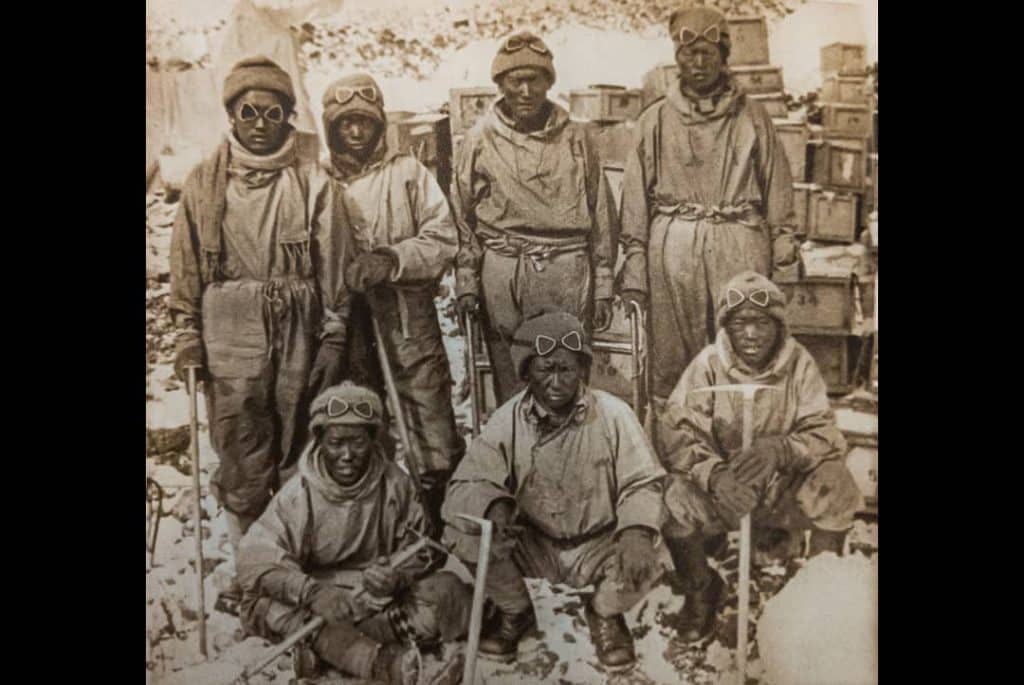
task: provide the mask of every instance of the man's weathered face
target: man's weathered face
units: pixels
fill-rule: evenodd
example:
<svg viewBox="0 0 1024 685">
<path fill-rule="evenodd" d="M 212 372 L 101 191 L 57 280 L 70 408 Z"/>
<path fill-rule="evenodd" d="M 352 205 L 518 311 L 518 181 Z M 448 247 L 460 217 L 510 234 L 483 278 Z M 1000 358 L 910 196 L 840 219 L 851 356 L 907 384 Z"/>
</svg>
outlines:
<svg viewBox="0 0 1024 685">
<path fill-rule="evenodd" d="M 584 374 L 585 366 L 581 355 L 563 347 L 559 347 L 546 356 L 533 356 L 528 365 L 527 380 L 530 391 L 547 409 L 557 412 L 568 407 L 575 397 Z"/>
<path fill-rule="evenodd" d="M 241 94 L 232 102 L 229 118 L 236 138 L 246 149 L 255 154 L 262 155 L 269 154 L 279 149 L 284 142 L 290 130 L 288 120 L 291 113 L 290 107 L 285 97 L 275 91 L 259 90 L 249 90 Z"/>
<path fill-rule="evenodd" d="M 373 441 L 369 428 L 365 426 L 337 425 L 328 425 L 322 434 L 321 447 L 325 465 L 330 475 L 335 481 L 344 486 L 352 485 L 360 480 L 366 472 L 373 457 Z"/>
<path fill-rule="evenodd" d="M 540 115 L 547 99 L 547 93 L 552 85 L 551 77 L 546 70 L 534 67 L 523 67 L 507 71 L 499 77 L 498 86 L 513 117 L 517 123 L 531 122 L 537 119 Z"/>
<path fill-rule="evenodd" d="M 710 93 L 718 86 L 724 74 L 725 68 L 725 63 L 718 45 L 710 42 L 702 37 L 690 44 L 679 48 L 676 54 L 676 60 L 680 70 L 681 82 L 690 89 L 700 94 Z"/>
<path fill-rule="evenodd" d="M 775 349 L 781 327 L 773 317 L 769 316 L 762 310 L 749 306 L 743 306 L 730 316 L 726 323 L 726 327 L 733 349 L 748 366 L 754 369 L 762 369 L 768 362 Z"/>
<path fill-rule="evenodd" d="M 340 142 L 346 152 L 359 156 L 369 154 L 375 148 L 383 126 L 378 120 L 363 113 L 355 112 L 340 117 L 335 124 L 335 139 Z"/>
</svg>

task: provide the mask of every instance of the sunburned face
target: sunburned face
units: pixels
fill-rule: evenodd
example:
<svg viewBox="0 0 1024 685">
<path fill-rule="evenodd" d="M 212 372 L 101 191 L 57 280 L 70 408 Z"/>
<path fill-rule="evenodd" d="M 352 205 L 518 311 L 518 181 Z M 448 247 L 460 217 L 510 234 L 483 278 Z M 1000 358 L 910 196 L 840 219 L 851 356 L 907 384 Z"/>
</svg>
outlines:
<svg viewBox="0 0 1024 685">
<path fill-rule="evenodd" d="M 729 317 L 725 325 L 733 348 L 746 365 L 758 371 L 765 367 L 776 347 L 780 329 L 779 323 L 772 317 L 749 306 L 744 306 Z"/>
<path fill-rule="evenodd" d="M 584 374 L 585 368 L 580 355 L 563 347 L 558 347 L 547 356 L 533 356 L 528 364 L 527 380 L 531 393 L 546 408 L 558 414 L 569 408 L 576 395 Z"/>
<path fill-rule="evenodd" d="M 335 126 L 335 139 L 343 146 L 344 150 L 358 157 L 368 155 L 376 146 L 382 127 L 381 123 L 374 118 L 361 113 L 352 113 L 339 118 Z"/>
<path fill-rule="evenodd" d="M 283 144 L 290 129 L 288 121 L 291 111 L 286 98 L 274 91 L 260 90 L 249 90 L 241 94 L 232 102 L 229 117 L 235 136 L 246 149 L 257 155 L 266 155 L 277 151 Z"/>
<path fill-rule="evenodd" d="M 341 485 L 348 486 L 357 483 L 366 472 L 373 457 L 373 439 L 367 426 L 330 425 L 324 430 L 321 441 L 321 449 L 325 465 L 332 478 Z"/>
<path fill-rule="evenodd" d="M 682 84 L 697 93 L 702 95 L 711 93 L 717 88 L 724 75 L 725 63 L 718 45 L 701 38 L 688 45 L 680 47 L 676 54 L 676 60 L 680 70 L 680 77 Z"/>
<path fill-rule="evenodd" d="M 545 70 L 534 67 L 522 67 L 505 72 L 499 79 L 498 86 L 512 116 L 517 124 L 535 124 L 543 112 L 547 97 L 547 93 L 552 85 L 551 77 Z"/>
</svg>

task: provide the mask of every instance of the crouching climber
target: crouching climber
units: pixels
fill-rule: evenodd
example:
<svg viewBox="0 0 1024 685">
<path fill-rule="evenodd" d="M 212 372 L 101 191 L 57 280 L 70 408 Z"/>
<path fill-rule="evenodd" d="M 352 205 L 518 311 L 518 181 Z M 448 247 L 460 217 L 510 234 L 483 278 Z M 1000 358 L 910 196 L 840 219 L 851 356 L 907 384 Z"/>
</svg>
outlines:
<svg viewBox="0 0 1024 685">
<path fill-rule="evenodd" d="M 585 615 L 599 661 L 606 667 L 627 667 L 635 662 L 634 642 L 622 614 L 642 600 L 661 575 L 655 547 L 664 518 L 661 480 L 664 474 L 632 409 L 618 398 L 582 384 L 592 355 L 581 321 L 566 312 L 548 312 L 526 320 L 514 333 L 511 350 L 517 371 L 528 386 L 498 409 L 471 445 L 452 479 L 442 513 L 447 524 L 444 539 L 465 562 L 477 560 L 479 535 L 457 515 L 461 513 L 494 520 L 495 528 L 486 593 L 497 610 L 484 626 L 479 648 L 481 654 L 513 660 L 520 640 L 536 623 L 524 575 L 579 587 L 594 584 L 597 590 L 585 606 Z"/>
<path fill-rule="evenodd" d="M 297 677 L 311 677 L 325 664 L 352 676 L 392 683 L 416 682 L 409 670 L 416 663 L 413 644 L 423 649 L 460 638 L 467 630 L 472 590 L 453 573 L 435 570 L 437 558 L 426 548 L 395 569 L 388 560 L 431 530 L 411 478 L 384 456 L 378 438 L 384 406 L 374 391 L 346 382 L 323 391 L 312 403 L 310 429 L 314 439 L 300 458 L 298 472 L 281 490 L 240 542 L 237 574 L 244 590 L 240 616 L 247 633 L 280 641 L 317 615 L 327 622 L 301 650 L 296 660 Z M 456 674 L 462 666 L 453 660 L 446 664 L 446 673 Z"/>
<path fill-rule="evenodd" d="M 664 499 L 670 516 L 664 531 L 666 543 L 687 592 L 680 635 L 685 641 L 697 641 L 710 634 L 725 582 L 707 563 L 704 538 L 739 529 L 740 518 L 750 513 L 756 547 L 773 537 L 791 537 L 793 532 L 811 530 L 811 554 L 828 549 L 838 551 L 863 499 L 844 461 L 847 445 L 837 426 L 826 393 L 826 385 L 812 356 L 786 330 L 784 294 L 764 276 L 747 270 L 730 279 L 718 298 L 717 321 L 719 329 L 715 343 L 704 348 L 682 375 L 670 397 L 659 428 L 662 454 L 670 474 Z M 742 450 L 742 397 L 736 392 L 692 392 L 697 389 L 726 384 L 754 384 L 771 386 L 755 394 L 752 447 Z"/>
</svg>

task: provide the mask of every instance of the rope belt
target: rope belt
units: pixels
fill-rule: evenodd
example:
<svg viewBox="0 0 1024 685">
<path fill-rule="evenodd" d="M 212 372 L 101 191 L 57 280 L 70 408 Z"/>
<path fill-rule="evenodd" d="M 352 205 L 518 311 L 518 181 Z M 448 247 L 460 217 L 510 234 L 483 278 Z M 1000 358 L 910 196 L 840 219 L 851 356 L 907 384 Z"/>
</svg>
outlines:
<svg viewBox="0 0 1024 685">
<path fill-rule="evenodd" d="M 544 271 L 544 263 L 559 255 L 583 251 L 589 247 L 589 237 L 585 235 L 575 235 L 564 238 L 556 238 L 524 237 L 478 227 L 477 232 L 485 248 L 506 257 L 529 258 L 536 272 Z"/>
<path fill-rule="evenodd" d="M 764 226 L 764 219 L 757 206 L 749 202 L 745 202 L 738 205 L 708 205 L 686 202 L 673 205 L 657 205 L 655 211 L 660 214 L 692 221 L 703 220 L 709 220 L 713 223 L 737 223 L 754 228 Z"/>
</svg>

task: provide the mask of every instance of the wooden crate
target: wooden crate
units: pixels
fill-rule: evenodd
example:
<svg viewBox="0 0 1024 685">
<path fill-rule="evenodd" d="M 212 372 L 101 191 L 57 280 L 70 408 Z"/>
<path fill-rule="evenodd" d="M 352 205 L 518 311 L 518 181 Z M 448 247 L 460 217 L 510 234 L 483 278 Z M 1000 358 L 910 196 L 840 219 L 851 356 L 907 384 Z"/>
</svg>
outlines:
<svg viewBox="0 0 1024 685">
<path fill-rule="evenodd" d="M 728 61 L 730 65 L 763 65 L 770 63 L 767 25 L 764 16 L 753 17 L 749 16 L 729 16 L 727 20 L 731 47 Z"/>
<path fill-rule="evenodd" d="M 643 96 L 641 91 L 618 86 L 600 84 L 592 85 L 585 89 L 571 90 L 569 94 L 570 113 L 576 118 L 589 121 L 606 122 L 618 122 L 636 119 L 643 106 Z"/>
<path fill-rule="evenodd" d="M 872 192 L 872 210 L 877 212 L 878 208 L 878 153 L 869 155 L 870 161 L 871 180 Z"/>
<path fill-rule="evenodd" d="M 642 82 L 642 99 L 644 107 L 661 97 L 665 96 L 669 88 L 678 82 L 679 74 L 679 67 L 674 61 L 670 63 L 664 63 L 654 67 L 644 74 Z"/>
<path fill-rule="evenodd" d="M 865 136 L 870 135 L 872 130 L 870 113 L 867 105 L 840 103 L 823 103 L 822 108 L 822 122 L 826 132 L 834 134 L 852 134 Z"/>
<path fill-rule="evenodd" d="M 877 438 L 847 434 L 846 437 L 849 450 L 846 456 L 845 462 L 864 498 L 864 503 L 867 510 L 877 509 L 878 475 L 878 449 Z"/>
<path fill-rule="evenodd" d="M 837 193 L 826 190 L 818 190 L 809 197 L 808 214 L 807 239 L 826 242 L 852 243 L 855 239 L 858 226 L 860 205 L 858 195 L 850 193 Z"/>
<path fill-rule="evenodd" d="M 388 112 L 387 144 L 389 149 L 411 154 L 433 172 L 439 184 L 446 194 L 449 192 L 452 172 L 452 149 L 449 117 L 442 114 L 432 113 Z"/>
<path fill-rule="evenodd" d="M 787 298 L 786 317 L 787 325 L 805 332 L 826 335 L 841 331 L 850 332 L 854 317 L 854 286 L 852 277 L 816 276 L 818 277 L 805 277 L 796 283 L 779 285 Z"/>
<path fill-rule="evenodd" d="M 760 103 L 765 109 L 769 117 L 776 118 L 788 118 L 788 109 L 786 106 L 784 96 L 780 91 L 776 93 L 769 93 L 749 94 L 747 97 Z"/>
<path fill-rule="evenodd" d="M 820 52 L 821 60 L 821 71 L 824 78 L 834 75 L 843 76 L 858 76 L 866 74 L 865 46 L 857 44 L 841 43 L 834 43 L 822 47 Z"/>
<path fill-rule="evenodd" d="M 601 349 L 601 342 L 608 342 L 620 345 L 629 345 L 631 339 L 630 322 L 620 300 L 613 303 L 613 318 L 608 330 L 595 334 L 593 359 L 589 381 L 590 387 L 606 391 L 616 396 L 632 406 L 633 400 L 632 359 L 631 355 Z"/>
<path fill-rule="evenodd" d="M 820 190 L 820 187 L 814 184 L 806 183 L 793 183 L 793 203 L 795 218 L 795 232 L 800 237 L 805 237 L 807 233 L 809 206 L 809 201 L 811 196 L 816 190 Z"/>
<path fill-rule="evenodd" d="M 846 394 L 852 390 L 849 359 L 856 357 L 851 354 L 851 341 L 856 341 L 856 338 L 845 333 L 822 334 L 818 333 L 807 333 L 792 327 L 790 329 L 795 339 L 805 347 L 815 361 L 826 384 L 828 395 Z"/>
<path fill-rule="evenodd" d="M 782 68 L 769 65 L 751 65 L 749 66 L 737 66 L 729 68 L 736 83 L 743 92 L 753 94 L 781 92 L 784 87 Z"/>
<path fill-rule="evenodd" d="M 855 104 L 868 104 L 869 96 L 866 90 L 867 86 L 867 76 L 843 76 L 833 75 L 824 80 L 821 89 L 820 98 L 821 102 L 829 102 Z"/>
<path fill-rule="evenodd" d="M 793 182 L 801 183 L 807 180 L 807 147 L 809 139 L 809 130 L 804 122 L 792 121 L 785 119 L 774 119 L 773 123 L 780 142 L 784 150 L 789 163 Z"/>
<path fill-rule="evenodd" d="M 863 191 L 866 187 L 866 142 L 863 138 L 858 142 L 845 139 L 841 140 L 829 138 L 812 146 L 812 162 L 811 181 L 826 188 L 854 191 Z"/>
<path fill-rule="evenodd" d="M 493 87 L 475 87 L 471 88 L 456 88 L 450 90 L 450 106 L 451 128 L 453 133 L 465 134 L 475 123 L 488 109 L 493 101 L 498 98 L 498 90 Z"/>
</svg>

